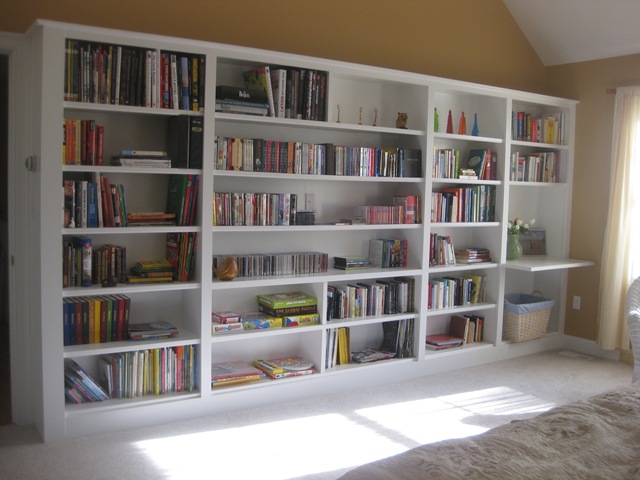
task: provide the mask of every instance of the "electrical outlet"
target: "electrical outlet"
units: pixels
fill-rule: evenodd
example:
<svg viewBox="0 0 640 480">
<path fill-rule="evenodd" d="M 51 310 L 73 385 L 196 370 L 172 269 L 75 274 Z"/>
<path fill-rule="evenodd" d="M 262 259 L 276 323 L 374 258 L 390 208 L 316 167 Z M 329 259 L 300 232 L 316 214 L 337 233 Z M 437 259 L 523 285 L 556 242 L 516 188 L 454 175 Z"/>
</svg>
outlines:
<svg viewBox="0 0 640 480">
<path fill-rule="evenodd" d="M 580 310 L 581 301 L 581 297 L 579 296 L 574 295 L 573 298 L 573 309 L 578 310 Z"/>
<path fill-rule="evenodd" d="M 313 193 L 306 193 L 305 196 L 305 210 L 310 211 L 315 211 L 315 194 Z"/>
</svg>

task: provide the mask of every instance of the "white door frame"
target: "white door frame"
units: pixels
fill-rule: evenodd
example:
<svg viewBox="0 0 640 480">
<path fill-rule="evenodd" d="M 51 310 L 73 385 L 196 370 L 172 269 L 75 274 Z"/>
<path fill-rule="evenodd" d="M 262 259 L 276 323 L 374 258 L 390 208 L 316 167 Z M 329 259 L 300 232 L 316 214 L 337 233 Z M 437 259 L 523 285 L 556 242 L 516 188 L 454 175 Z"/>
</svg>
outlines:
<svg viewBox="0 0 640 480">
<path fill-rule="evenodd" d="M 21 425 L 33 423 L 30 398 L 30 355 L 32 349 L 41 347 L 29 343 L 29 329 L 31 322 L 28 317 L 29 289 L 29 265 L 25 239 L 28 238 L 29 222 L 38 219 L 34 212 L 29 210 L 26 161 L 28 153 L 27 136 L 28 93 L 26 88 L 28 76 L 28 47 L 25 35 L 0 32 L 0 54 L 8 56 L 9 69 L 8 88 L 8 243 L 9 251 L 9 324 L 12 402 L 12 422 Z"/>
</svg>

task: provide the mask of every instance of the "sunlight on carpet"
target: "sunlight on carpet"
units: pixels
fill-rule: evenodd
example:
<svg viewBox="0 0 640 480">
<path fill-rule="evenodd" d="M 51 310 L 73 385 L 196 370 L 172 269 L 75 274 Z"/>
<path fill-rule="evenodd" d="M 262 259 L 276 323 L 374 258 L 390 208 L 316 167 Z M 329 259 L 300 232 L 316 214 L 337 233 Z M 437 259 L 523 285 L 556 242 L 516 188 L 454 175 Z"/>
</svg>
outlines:
<svg viewBox="0 0 640 480">
<path fill-rule="evenodd" d="M 475 416 L 491 415 L 496 416 L 519 413 L 535 413 L 548 410 L 553 405 L 533 396 L 506 387 L 502 387 L 359 409 L 349 414 L 330 414 L 300 417 L 288 420 L 162 438 L 138 442 L 137 447 L 155 463 L 167 479 L 190 478 L 203 478 L 212 474 L 217 478 L 233 478 L 288 479 L 355 466 L 402 452 L 419 445 L 451 438 L 461 438 L 482 433 L 488 429 L 469 422 Z"/>
</svg>

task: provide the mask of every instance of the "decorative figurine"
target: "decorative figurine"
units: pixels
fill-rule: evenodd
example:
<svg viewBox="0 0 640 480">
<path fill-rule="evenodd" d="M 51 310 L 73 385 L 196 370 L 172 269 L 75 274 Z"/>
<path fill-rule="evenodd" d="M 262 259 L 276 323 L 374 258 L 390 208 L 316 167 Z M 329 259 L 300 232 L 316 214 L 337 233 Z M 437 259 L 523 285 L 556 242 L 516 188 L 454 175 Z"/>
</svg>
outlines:
<svg viewBox="0 0 640 480">
<path fill-rule="evenodd" d="M 462 112 L 459 124 L 458 134 L 462 135 L 466 135 L 466 119 L 464 113 L 465 112 Z"/>
<path fill-rule="evenodd" d="M 359 110 L 359 118 L 358 125 L 363 125 L 362 120 L 362 107 L 360 107 Z"/>
<path fill-rule="evenodd" d="M 474 124 L 472 128 L 472 136 L 479 136 L 479 131 L 477 121 L 477 114 L 474 113 Z"/>
<path fill-rule="evenodd" d="M 372 126 L 377 126 L 378 111 L 376 107 L 374 110 L 374 118 Z"/>
<path fill-rule="evenodd" d="M 447 134 L 452 134 L 453 132 L 452 114 L 451 110 L 449 110 L 447 122 L 446 131 Z"/>
<path fill-rule="evenodd" d="M 437 108 L 434 108 L 434 132 L 439 132 L 439 117 L 438 113 Z"/>
<path fill-rule="evenodd" d="M 231 256 L 227 256 L 222 261 L 218 268 L 212 266 L 213 273 L 222 281 L 228 281 L 232 280 L 237 277 L 238 271 L 238 266 L 235 257 Z"/>
<path fill-rule="evenodd" d="M 398 112 L 398 115 L 396 121 L 396 128 L 405 129 L 407 129 L 407 126 L 408 116 L 406 112 Z"/>
<path fill-rule="evenodd" d="M 336 123 L 341 123 L 340 116 L 340 106 L 341 105 L 337 104 L 337 118 Z"/>
</svg>

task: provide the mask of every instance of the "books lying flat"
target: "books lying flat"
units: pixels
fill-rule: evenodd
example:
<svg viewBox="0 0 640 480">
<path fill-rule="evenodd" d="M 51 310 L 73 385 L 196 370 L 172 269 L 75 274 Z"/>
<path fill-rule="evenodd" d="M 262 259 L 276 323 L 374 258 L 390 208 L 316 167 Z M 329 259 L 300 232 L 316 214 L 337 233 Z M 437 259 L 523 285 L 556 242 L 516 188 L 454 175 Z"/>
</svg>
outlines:
<svg viewBox="0 0 640 480">
<path fill-rule="evenodd" d="M 171 168 L 171 160 L 169 157 L 141 156 L 125 156 L 122 155 L 118 156 L 113 156 L 110 161 L 111 165 L 115 166 L 138 167 L 169 168 Z"/>
<path fill-rule="evenodd" d="M 346 270 L 363 269 L 369 267 L 369 259 L 365 257 L 334 257 L 334 268 L 339 269 Z"/>
<path fill-rule="evenodd" d="M 179 331 L 177 327 L 169 322 L 163 321 L 158 322 L 152 322 L 136 324 L 129 324 L 128 332 L 131 339 L 136 340 L 148 339 L 167 338 L 178 335 Z"/>
<path fill-rule="evenodd" d="M 256 381 L 265 377 L 265 373 L 261 370 L 244 361 L 232 361 L 211 365 L 211 381 L 212 387 L 218 387 L 230 385 L 234 385 Z"/>
<path fill-rule="evenodd" d="M 393 358 L 395 356 L 395 352 L 389 352 L 371 348 L 365 348 L 365 349 L 352 353 L 352 360 L 357 363 L 366 363 L 381 360 Z"/>
<path fill-rule="evenodd" d="M 269 359 L 257 359 L 252 362 L 254 366 L 265 372 L 266 375 L 273 379 L 312 374 L 315 372 L 313 363 L 300 356 L 293 356 L 291 357 L 285 357 Z"/>
<path fill-rule="evenodd" d="M 437 350 L 461 346 L 464 344 L 464 339 L 462 338 L 446 334 L 433 334 L 426 336 L 426 348 L 433 350 Z"/>
<path fill-rule="evenodd" d="M 154 212 L 135 212 L 127 214 L 128 226 L 139 226 L 162 225 L 175 225 L 176 221 L 176 216 L 174 213 Z"/>
</svg>

